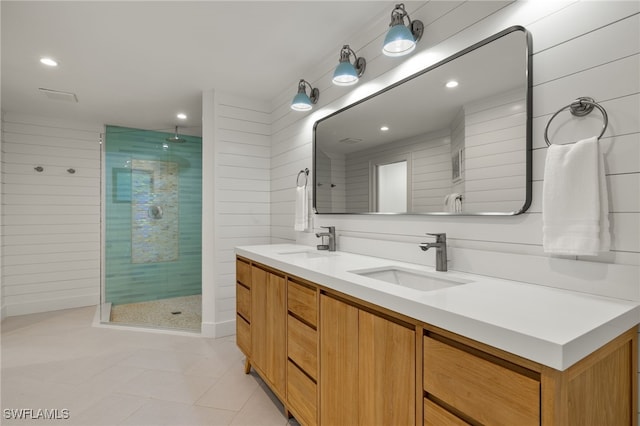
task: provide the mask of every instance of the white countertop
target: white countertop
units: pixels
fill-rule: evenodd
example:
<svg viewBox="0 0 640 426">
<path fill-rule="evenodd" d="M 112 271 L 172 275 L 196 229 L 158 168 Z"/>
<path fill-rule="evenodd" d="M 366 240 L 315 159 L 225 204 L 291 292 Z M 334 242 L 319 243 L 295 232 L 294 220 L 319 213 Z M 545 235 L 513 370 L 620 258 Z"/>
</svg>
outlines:
<svg viewBox="0 0 640 426">
<path fill-rule="evenodd" d="M 573 364 L 640 322 L 640 305 L 634 302 L 580 293 L 489 277 L 451 271 L 438 273 L 430 267 L 344 252 L 318 252 L 313 247 L 289 244 L 277 244 L 236 247 L 237 254 L 291 274 L 424 322 L 523 357 L 558 370 L 565 370 Z M 430 291 L 416 290 L 359 275 L 349 271 L 393 266 L 457 280 L 466 280 L 470 283 Z"/>
</svg>

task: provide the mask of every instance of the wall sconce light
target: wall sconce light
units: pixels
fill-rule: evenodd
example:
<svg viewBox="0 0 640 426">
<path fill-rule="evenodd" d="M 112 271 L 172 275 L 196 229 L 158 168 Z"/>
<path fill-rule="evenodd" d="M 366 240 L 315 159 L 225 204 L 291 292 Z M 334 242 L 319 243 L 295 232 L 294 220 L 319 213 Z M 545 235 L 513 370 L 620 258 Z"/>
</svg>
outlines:
<svg viewBox="0 0 640 426">
<path fill-rule="evenodd" d="M 316 104 L 318 100 L 319 96 L 319 89 L 312 87 L 308 82 L 301 78 L 298 85 L 298 92 L 294 97 L 291 104 L 291 109 L 298 111 L 307 111 L 312 108 L 312 104 Z M 310 91 L 310 95 L 307 95 L 306 90 L 308 84 Z"/>
<path fill-rule="evenodd" d="M 346 86 L 355 84 L 364 73 L 366 66 L 366 60 L 362 57 L 357 57 L 356 53 L 348 45 L 344 45 L 340 52 L 339 64 L 336 68 L 332 80 L 334 84 L 341 86 Z M 354 63 L 350 63 L 350 57 L 352 54 L 354 58 Z"/>
<path fill-rule="evenodd" d="M 412 52 L 415 48 L 416 44 L 422 37 L 424 30 L 424 26 L 422 22 L 418 20 L 411 21 L 411 20 L 405 9 L 404 3 L 395 4 L 395 7 L 391 14 L 391 18 L 390 27 L 384 40 L 382 52 L 387 56 L 402 56 Z M 405 16 L 408 21 L 408 25 L 403 24 Z"/>
</svg>

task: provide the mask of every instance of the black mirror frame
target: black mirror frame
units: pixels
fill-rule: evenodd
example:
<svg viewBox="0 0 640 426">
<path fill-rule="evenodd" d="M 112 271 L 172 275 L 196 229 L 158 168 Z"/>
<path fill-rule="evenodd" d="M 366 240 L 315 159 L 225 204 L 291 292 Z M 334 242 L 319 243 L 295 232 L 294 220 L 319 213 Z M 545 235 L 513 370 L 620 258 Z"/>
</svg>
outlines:
<svg viewBox="0 0 640 426">
<path fill-rule="evenodd" d="M 375 215 L 448 216 L 512 216 L 522 214 L 530 207 L 532 199 L 532 116 L 532 41 L 530 32 L 524 26 L 512 26 L 474 44 L 426 68 L 360 100 L 344 107 L 316 121 L 313 127 L 313 156 L 312 161 L 314 187 L 317 180 L 316 172 L 317 168 L 316 159 L 316 129 L 319 123 L 355 106 L 394 88 L 404 83 L 456 59 L 493 41 L 513 32 L 522 31 L 525 37 L 526 61 L 526 146 L 525 150 L 526 160 L 526 167 L 525 200 L 523 206 L 518 210 L 511 212 L 452 213 L 448 212 L 427 212 L 421 213 L 417 212 L 401 213 L 377 212 L 318 212 L 316 196 L 317 192 L 315 186 L 313 192 L 313 210 L 315 214 L 364 215 Z"/>
</svg>

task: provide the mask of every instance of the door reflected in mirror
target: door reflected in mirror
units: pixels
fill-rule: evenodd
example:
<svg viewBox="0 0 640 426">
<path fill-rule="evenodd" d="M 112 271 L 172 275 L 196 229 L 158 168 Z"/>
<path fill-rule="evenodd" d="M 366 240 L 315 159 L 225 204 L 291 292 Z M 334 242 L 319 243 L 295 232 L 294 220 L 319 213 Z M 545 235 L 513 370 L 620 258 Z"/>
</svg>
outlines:
<svg viewBox="0 0 640 426">
<path fill-rule="evenodd" d="M 407 181 L 408 177 L 407 170 L 407 160 L 385 164 L 375 164 L 374 168 L 376 175 L 376 192 L 374 195 L 377 201 L 376 212 L 393 212 L 402 213 L 407 212 Z"/>
<path fill-rule="evenodd" d="M 531 196 L 531 80 L 530 35 L 523 27 L 512 27 L 476 44 L 385 89 L 316 122 L 314 129 L 314 207 L 318 213 L 377 213 L 510 215 L 524 212 L 529 207 Z"/>
</svg>

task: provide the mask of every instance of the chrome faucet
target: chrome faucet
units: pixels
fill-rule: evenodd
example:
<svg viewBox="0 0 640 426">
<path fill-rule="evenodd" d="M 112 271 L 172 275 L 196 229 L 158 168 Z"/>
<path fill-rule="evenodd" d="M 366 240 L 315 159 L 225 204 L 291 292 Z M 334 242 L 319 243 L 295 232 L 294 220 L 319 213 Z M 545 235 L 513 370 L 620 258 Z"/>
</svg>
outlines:
<svg viewBox="0 0 640 426">
<path fill-rule="evenodd" d="M 436 271 L 440 271 L 445 272 L 448 270 L 447 265 L 447 254 L 446 237 L 446 233 L 427 233 L 426 235 L 437 237 L 435 243 L 420 243 L 419 246 L 423 251 L 427 251 L 430 248 L 436 248 Z"/>
<path fill-rule="evenodd" d="M 323 244 L 317 245 L 317 250 L 327 250 L 332 252 L 336 251 L 335 226 L 329 226 L 327 227 L 320 227 L 323 228 L 328 229 L 328 232 L 324 232 L 316 233 L 316 237 L 321 238 Z M 324 237 L 328 237 L 328 244 L 324 244 Z"/>
</svg>

